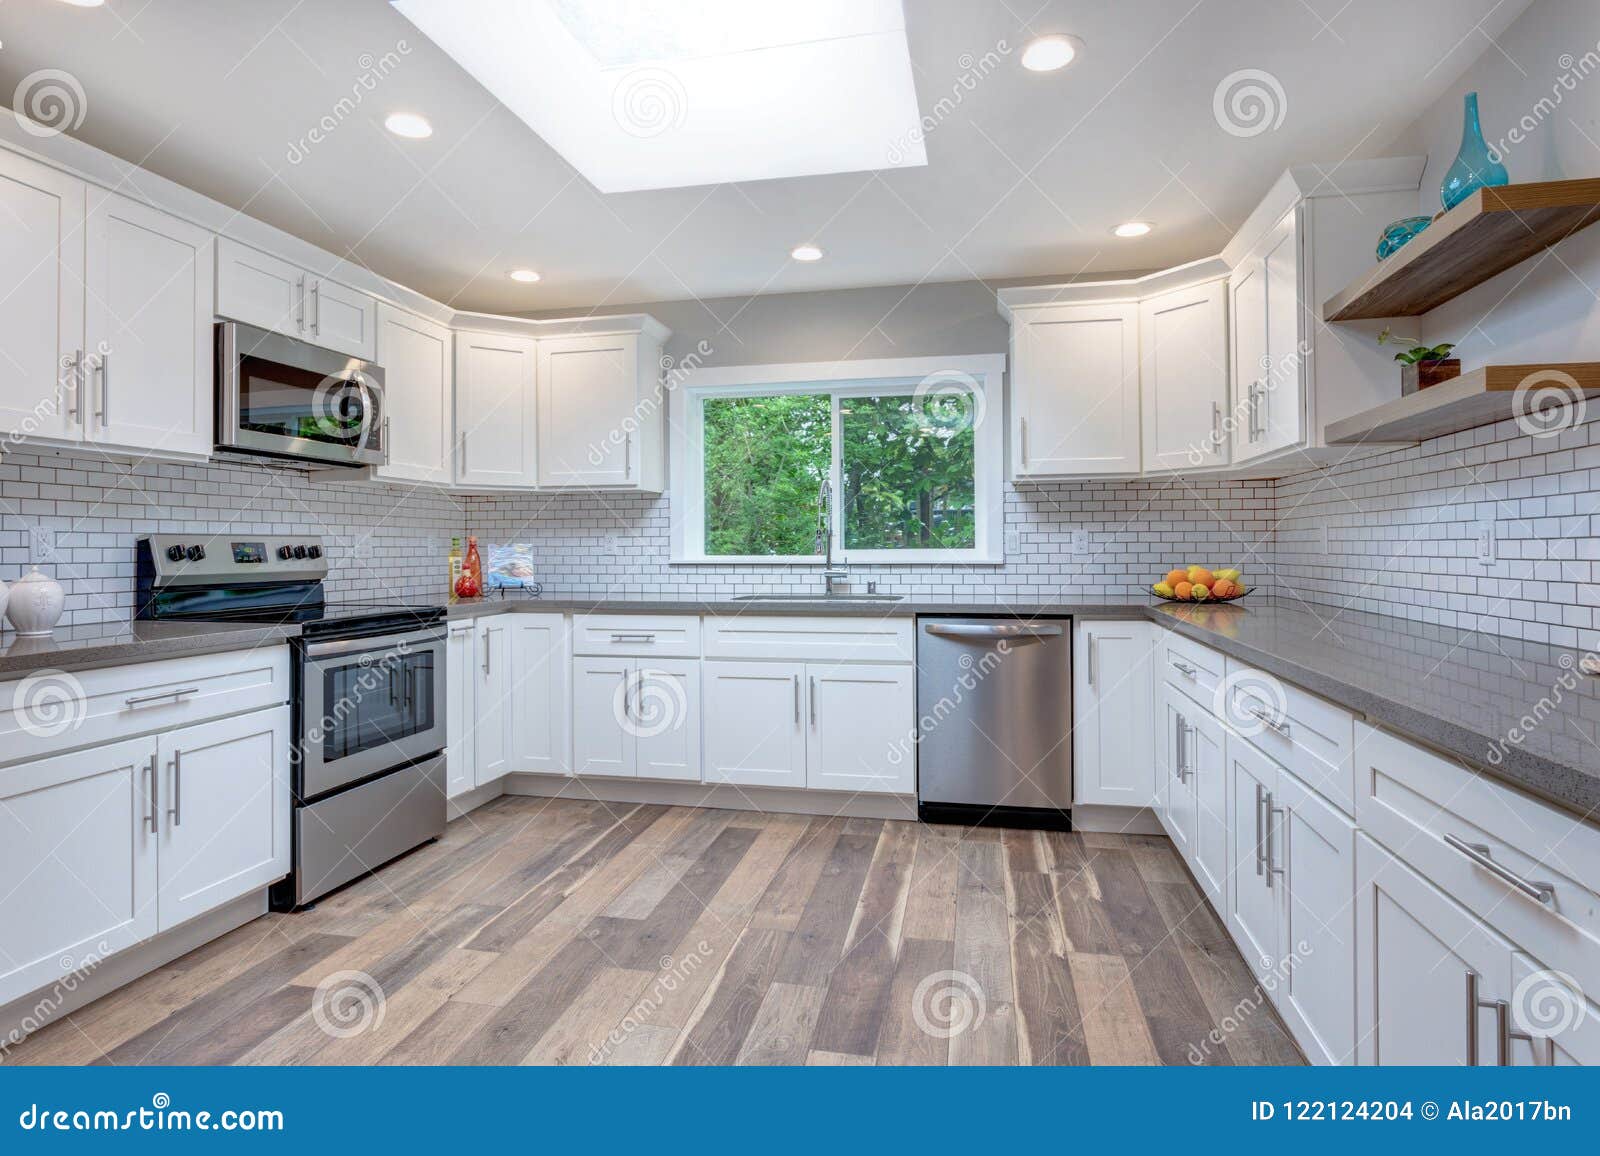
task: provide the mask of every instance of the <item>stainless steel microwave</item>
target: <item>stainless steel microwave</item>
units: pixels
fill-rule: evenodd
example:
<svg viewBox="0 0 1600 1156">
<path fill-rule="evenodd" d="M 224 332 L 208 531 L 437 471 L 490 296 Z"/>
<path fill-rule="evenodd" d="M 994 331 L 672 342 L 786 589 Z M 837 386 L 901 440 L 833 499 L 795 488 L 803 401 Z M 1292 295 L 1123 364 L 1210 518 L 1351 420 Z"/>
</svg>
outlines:
<svg viewBox="0 0 1600 1156">
<path fill-rule="evenodd" d="M 217 450 L 354 467 L 387 463 L 388 423 L 381 366 L 238 322 L 221 322 L 215 326 L 216 366 L 216 442 Z"/>
</svg>

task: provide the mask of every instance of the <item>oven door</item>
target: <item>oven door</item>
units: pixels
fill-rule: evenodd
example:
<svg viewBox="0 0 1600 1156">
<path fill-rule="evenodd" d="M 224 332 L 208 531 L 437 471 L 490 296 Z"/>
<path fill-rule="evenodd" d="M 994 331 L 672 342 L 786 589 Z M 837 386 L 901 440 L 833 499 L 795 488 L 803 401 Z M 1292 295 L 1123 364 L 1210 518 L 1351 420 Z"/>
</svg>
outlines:
<svg viewBox="0 0 1600 1156">
<path fill-rule="evenodd" d="M 301 672 L 301 724 L 298 792 L 303 802 L 443 750 L 446 744 L 446 635 L 442 629 L 367 638 L 309 643 L 305 648 Z"/>
<path fill-rule="evenodd" d="M 217 360 L 217 443 L 220 449 L 310 460 L 348 466 L 381 465 L 387 462 L 387 420 L 382 369 L 372 364 L 241 323 L 224 321 L 216 326 Z"/>
</svg>

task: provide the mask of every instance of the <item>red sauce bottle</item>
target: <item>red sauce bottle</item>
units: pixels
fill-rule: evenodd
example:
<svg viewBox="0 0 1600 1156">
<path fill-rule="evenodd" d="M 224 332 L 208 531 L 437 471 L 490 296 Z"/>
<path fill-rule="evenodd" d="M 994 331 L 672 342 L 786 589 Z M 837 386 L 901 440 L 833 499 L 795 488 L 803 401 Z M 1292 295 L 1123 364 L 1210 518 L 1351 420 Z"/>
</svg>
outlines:
<svg viewBox="0 0 1600 1156">
<path fill-rule="evenodd" d="M 455 591 L 458 598 L 476 598 L 482 596 L 482 563 L 475 537 L 469 537 L 467 550 L 461 574 L 457 581 Z"/>
</svg>

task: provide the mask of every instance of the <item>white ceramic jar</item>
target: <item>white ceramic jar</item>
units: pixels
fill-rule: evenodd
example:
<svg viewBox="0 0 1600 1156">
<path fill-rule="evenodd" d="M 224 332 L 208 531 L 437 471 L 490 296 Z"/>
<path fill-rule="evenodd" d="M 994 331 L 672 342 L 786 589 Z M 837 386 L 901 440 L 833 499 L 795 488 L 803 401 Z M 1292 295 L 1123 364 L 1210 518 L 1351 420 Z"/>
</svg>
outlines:
<svg viewBox="0 0 1600 1156">
<path fill-rule="evenodd" d="M 36 565 L 12 585 L 5 607 L 6 618 L 19 635 L 26 637 L 48 636 L 64 612 L 65 592 L 60 583 L 41 572 Z"/>
</svg>

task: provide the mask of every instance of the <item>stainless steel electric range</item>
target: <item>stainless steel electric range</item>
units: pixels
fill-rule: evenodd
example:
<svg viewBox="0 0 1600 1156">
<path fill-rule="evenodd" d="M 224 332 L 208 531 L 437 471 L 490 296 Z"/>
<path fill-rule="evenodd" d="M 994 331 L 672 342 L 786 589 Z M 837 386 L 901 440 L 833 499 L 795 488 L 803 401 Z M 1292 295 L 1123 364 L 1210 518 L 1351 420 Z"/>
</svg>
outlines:
<svg viewBox="0 0 1600 1156">
<path fill-rule="evenodd" d="M 446 636 L 443 606 L 327 601 L 322 587 L 329 568 L 322 544 L 314 535 L 159 535 L 140 540 L 137 557 L 139 619 L 299 623 L 301 634 L 292 640 L 294 745 L 293 875 L 273 888 L 272 904 L 278 911 L 301 907 L 443 833 L 445 824 Z"/>
</svg>

